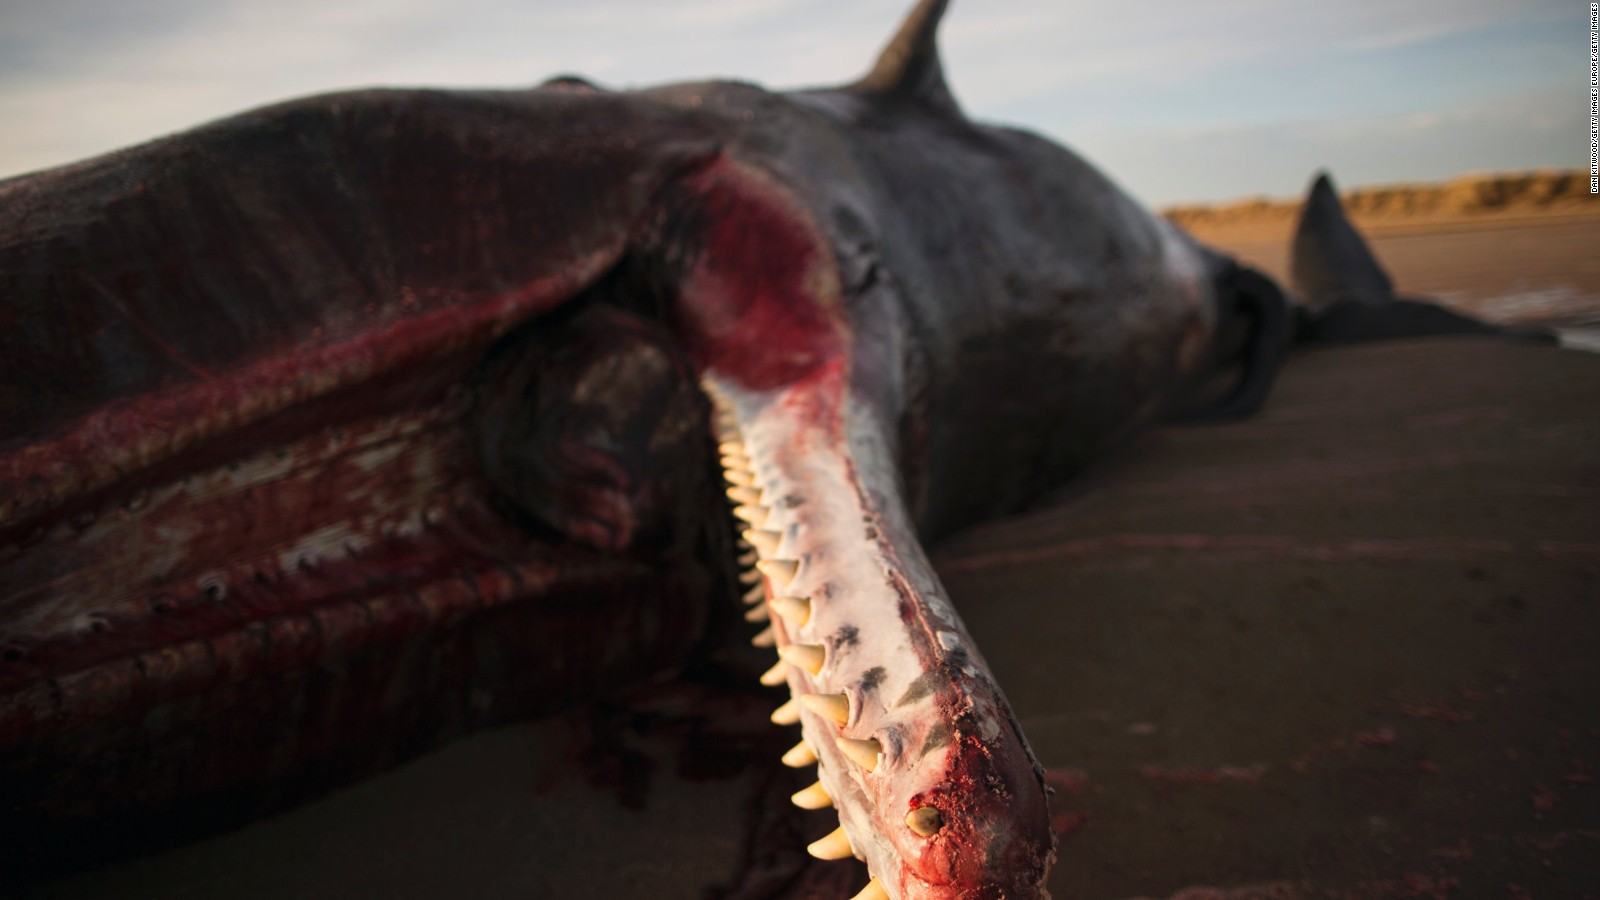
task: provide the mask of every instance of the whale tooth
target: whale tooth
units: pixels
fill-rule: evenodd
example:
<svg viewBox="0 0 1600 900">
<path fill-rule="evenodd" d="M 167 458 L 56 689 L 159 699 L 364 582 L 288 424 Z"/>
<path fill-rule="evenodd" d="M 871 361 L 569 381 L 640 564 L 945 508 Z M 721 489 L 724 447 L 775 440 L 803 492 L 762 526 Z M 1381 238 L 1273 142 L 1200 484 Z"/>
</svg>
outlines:
<svg viewBox="0 0 1600 900">
<path fill-rule="evenodd" d="M 823 809 L 833 806 L 833 800 L 819 781 L 810 786 L 799 791 L 792 795 L 791 802 L 798 807 L 809 810 Z"/>
<path fill-rule="evenodd" d="M 781 757 L 782 764 L 791 768 L 802 768 L 817 762 L 817 757 L 811 746 L 803 739 Z"/>
<path fill-rule="evenodd" d="M 774 556 L 783 536 L 778 532 L 760 529 L 751 529 L 743 532 L 743 537 L 764 557 L 770 557 Z"/>
<path fill-rule="evenodd" d="M 762 491 L 752 486 L 736 485 L 725 489 L 726 496 L 732 501 L 740 506 L 759 505 L 762 498 Z M 738 514 L 736 509 L 734 514 Z"/>
<path fill-rule="evenodd" d="M 738 579 L 741 584 L 748 586 L 758 586 L 761 579 L 761 573 L 756 569 L 746 569 L 739 573 Z"/>
<path fill-rule="evenodd" d="M 736 559 L 740 566 L 751 566 L 759 557 L 758 551 L 753 548 L 741 554 Z"/>
<path fill-rule="evenodd" d="M 771 723 L 779 725 L 791 725 L 799 723 L 799 708 L 795 701 L 791 698 L 775 710 L 770 717 Z"/>
<path fill-rule="evenodd" d="M 936 807 L 924 806 L 913 810 L 906 816 L 906 824 L 913 832 L 922 837 L 930 837 L 943 828 L 943 816 Z"/>
<path fill-rule="evenodd" d="M 751 606 L 744 614 L 745 621 L 753 623 L 769 621 L 770 617 L 766 605 L 757 604 Z"/>
<path fill-rule="evenodd" d="M 785 559 L 763 559 L 756 562 L 756 568 L 774 582 L 777 587 L 787 586 L 794 578 L 798 569 L 798 561 Z"/>
<path fill-rule="evenodd" d="M 822 645 L 806 644 L 790 644 L 777 649 L 781 659 L 814 675 L 818 674 L 825 663 L 826 658 L 825 649 Z"/>
<path fill-rule="evenodd" d="M 748 457 L 741 454 L 729 454 L 721 456 L 720 461 L 724 469 L 736 469 L 744 471 L 752 471 L 751 461 Z"/>
<path fill-rule="evenodd" d="M 766 598 L 766 590 L 764 586 L 758 583 L 751 587 L 743 596 L 743 602 L 748 605 L 753 605 L 763 602 Z"/>
<path fill-rule="evenodd" d="M 727 456 L 740 455 L 746 455 L 747 451 L 746 446 L 742 440 L 724 441 L 718 445 L 719 454 Z"/>
<path fill-rule="evenodd" d="M 726 470 L 724 473 L 725 480 L 730 484 L 736 486 L 744 486 L 749 487 L 754 485 L 754 476 L 748 472 L 737 470 Z"/>
<path fill-rule="evenodd" d="M 776 646 L 776 636 L 774 630 L 770 624 L 767 627 L 751 639 L 752 646 L 760 648 L 770 648 Z"/>
<path fill-rule="evenodd" d="M 774 597 L 770 602 L 771 607 L 784 619 L 795 626 L 804 626 L 809 620 L 811 613 L 811 602 L 805 598 L 786 596 Z"/>
<path fill-rule="evenodd" d="M 807 850 L 814 857 L 824 860 L 835 860 L 848 858 L 854 855 L 854 850 L 841 826 L 823 838 L 808 845 Z"/>
<path fill-rule="evenodd" d="M 841 737 L 836 739 L 836 743 L 842 753 L 870 773 L 876 769 L 882 748 L 880 742 L 874 739 L 861 740 Z M 922 807 L 927 809 L 932 807 Z"/>
<path fill-rule="evenodd" d="M 876 877 L 870 879 L 866 886 L 850 900 L 890 900 L 889 894 Z"/>
<path fill-rule="evenodd" d="M 787 679 L 787 663 L 780 660 L 768 670 L 761 675 L 759 681 L 763 686 L 774 687 L 784 684 Z"/>
<path fill-rule="evenodd" d="M 807 709 L 842 726 L 848 722 L 849 716 L 849 707 L 848 698 L 843 694 L 813 694 L 803 694 L 799 700 Z"/>
<path fill-rule="evenodd" d="M 759 527 L 766 522 L 771 513 L 770 509 L 749 503 L 744 503 L 734 508 L 733 513 L 735 517 L 740 519 L 755 527 Z M 730 489 L 730 497 L 733 490 L 750 490 L 740 488 L 738 489 Z M 759 500 L 759 490 L 756 494 Z"/>
</svg>

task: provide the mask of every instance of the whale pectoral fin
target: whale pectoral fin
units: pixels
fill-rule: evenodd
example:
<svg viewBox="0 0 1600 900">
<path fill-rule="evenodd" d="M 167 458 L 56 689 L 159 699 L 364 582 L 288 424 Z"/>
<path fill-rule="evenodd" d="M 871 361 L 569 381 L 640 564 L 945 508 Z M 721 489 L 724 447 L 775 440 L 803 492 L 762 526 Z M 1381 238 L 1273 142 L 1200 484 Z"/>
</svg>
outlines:
<svg viewBox="0 0 1600 900">
<path fill-rule="evenodd" d="M 1397 297 L 1390 277 L 1348 218 L 1328 175 L 1320 172 L 1310 189 L 1292 240 L 1291 280 L 1300 311 L 1296 339 L 1302 343 L 1349 343 L 1437 335 L 1486 335 L 1550 342 L 1557 340 L 1554 333 L 1538 327 L 1502 327 L 1459 313 L 1429 301 Z"/>
<path fill-rule="evenodd" d="M 1263 405 L 1295 336 L 1294 309 L 1287 296 L 1271 279 L 1246 266 L 1231 264 L 1217 280 L 1215 299 L 1218 321 L 1216 375 L 1191 392 L 1165 419 L 1172 424 L 1202 424 L 1230 421 L 1251 415 Z"/>
</svg>

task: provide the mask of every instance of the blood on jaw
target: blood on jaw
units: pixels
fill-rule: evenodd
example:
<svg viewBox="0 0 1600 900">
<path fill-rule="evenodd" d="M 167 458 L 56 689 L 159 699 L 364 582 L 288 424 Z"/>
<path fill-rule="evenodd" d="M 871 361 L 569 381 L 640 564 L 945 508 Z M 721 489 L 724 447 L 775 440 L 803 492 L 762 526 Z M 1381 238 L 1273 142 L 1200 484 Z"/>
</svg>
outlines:
<svg viewBox="0 0 1600 900">
<path fill-rule="evenodd" d="M 841 358 L 846 349 L 846 329 L 833 258 L 814 223 L 794 198 L 764 175 L 724 159 L 696 175 L 689 187 L 696 215 L 686 236 L 692 261 L 685 275 L 678 314 L 685 340 L 697 365 L 753 390 L 768 390 L 805 379 L 827 364 Z"/>
</svg>

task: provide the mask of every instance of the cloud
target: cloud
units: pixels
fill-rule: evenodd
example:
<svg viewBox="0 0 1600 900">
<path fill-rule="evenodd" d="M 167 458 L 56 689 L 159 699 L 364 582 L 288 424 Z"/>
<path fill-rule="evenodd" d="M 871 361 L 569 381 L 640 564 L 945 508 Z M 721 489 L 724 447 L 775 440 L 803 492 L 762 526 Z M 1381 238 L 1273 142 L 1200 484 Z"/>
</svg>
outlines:
<svg viewBox="0 0 1600 900">
<path fill-rule="evenodd" d="M 593 0 L 583 5 L 556 0 L 128 0 L 10 0 L 0 22 L 0 176 L 99 153 L 262 103 L 335 88 L 373 85 L 514 86 L 559 73 L 582 73 L 614 86 L 633 86 L 722 75 L 787 87 L 843 82 L 862 73 L 911 0 Z M 1226 133 L 1281 122 L 1295 135 L 1315 90 L 1327 122 L 1446 112 L 1472 99 L 1458 82 L 1475 62 L 1467 57 L 1424 79 L 1384 68 L 1469 33 L 1488 43 L 1530 23 L 1582 18 L 1566 0 L 1359 0 L 1338 4 L 1285 4 L 1272 0 L 1219 0 L 1203 5 L 1173 0 L 1131 5 L 1113 0 L 959 0 L 943 35 L 953 89 L 975 115 L 1051 131 L 1079 144 L 1087 137 L 1126 152 L 1164 126 L 1213 124 Z M 1557 73 L 1560 61 L 1535 47 L 1512 62 Z M 1256 145 L 1273 145 L 1262 131 Z"/>
<path fill-rule="evenodd" d="M 1585 121 L 1570 112 L 1575 100 L 1543 91 L 1492 96 L 1458 109 L 1417 114 L 1164 129 L 1094 129 L 1075 132 L 1075 147 L 1141 200 L 1150 205 L 1233 199 L 1258 195 L 1293 197 L 1304 191 L 1314 171 L 1328 168 L 1343 186 L 1437 180 L 1463 172 L 1582 167 L 1586 158 Z"/>
</svg>

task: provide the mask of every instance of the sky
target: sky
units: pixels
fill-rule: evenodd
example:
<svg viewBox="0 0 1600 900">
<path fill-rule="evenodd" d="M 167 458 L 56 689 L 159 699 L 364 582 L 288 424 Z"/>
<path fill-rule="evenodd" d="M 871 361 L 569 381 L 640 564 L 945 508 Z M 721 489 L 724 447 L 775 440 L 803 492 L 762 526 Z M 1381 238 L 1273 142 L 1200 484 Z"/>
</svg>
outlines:
<svg viewBox="0 0 1600 900">
<path fill-rule="evenodd" d="M 960 104 L 976 119 L 1026 127 L 1074 148 L 1149 205 L 1298 194 L 1321 167 L 1346 186 L 1448 178 L 1468 171 L 1587 168 L 1588 4 L 1572 0 L 1190 0 L 954 0 L 940 36 L 947 76 Z M 516 87 L 572 72 L 616 88 L 726 76 L 781 89 L 843 83 L 863 73 L 912 0 L 223 0 L 0 0 L 0 178 L 80 159 L 279 99 L 362 86 Z"/>
</svg>

